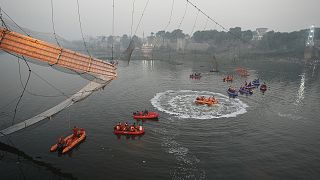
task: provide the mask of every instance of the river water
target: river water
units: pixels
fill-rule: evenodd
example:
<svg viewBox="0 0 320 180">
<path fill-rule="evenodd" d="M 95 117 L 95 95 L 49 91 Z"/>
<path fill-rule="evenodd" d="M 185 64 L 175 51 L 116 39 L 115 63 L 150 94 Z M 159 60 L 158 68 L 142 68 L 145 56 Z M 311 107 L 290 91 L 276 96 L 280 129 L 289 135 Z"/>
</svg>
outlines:
<svg viewBox="0 0 320 180">
<path fill-rule="evenodd" d="M 0 179 L 172 179 L 176 180 L 183 179 L 320 179 L 320 124 L 319 120 L 320 110 L 320 67 L 298 63 L 291 63 L 274 59 L 272 60 L 243 60 L 241 64 L 221 63 L 220 73 L 210 73 L 209 61 L 190 62 L 154 61 L 132 61 L 129 67 L 125 62 L 120 62 L 118 70 L 119 77 L 103 90 L 96 92 L 86 99 L 57 114 L 51 119 L 6 137 L 0 138 Z M 11 101 L 19 96 L 22 90 L 19 75 L 19 66 L 16 58 L 1 53 L 0 72 L 1 93 L 0 100 L 0 125 L 2 129 L 12 124 L 12 114 L 16 101 Z M 34 74 L 31 74 L 30 83 L 19 107 L 15 123 L 31 117 L 55 105 L 65 99 L 60 92 Z M 72 94 L 89 82 L 76 75 L 62 73 L 51 68 L 31 64 L 31 70 L 66 94 Z M 124 136 L 118 137 L 113 134 L 113 126 L 118 122 L 135 122 L 131 117 L 132 112 L 146 109 L 160 112 L 159 121 L 144 121 L 146 132 L 143 136 L 133 138 Z M 74 125 L 85 128 L 88 136 L 85 141 L 69 154 L 60 156 L 49 152 L 50 147 L 60 135 L 68 135 Z M 226 74 L 235 74 L 235 80 L 232 85 L 238 87 L 246 80 L 250 81 L 257 78 L 267 83 L 269 89 L 263 94 L 255 89 L 253 96 L 240 95 L 238 99 L 229 99 L 226 95 L 226 90 L 230 84 L 221 81 Z M 217 106 L 197 106 L 193 102 L 197 95 L 214 95 L 221 103 Z M 236 76 L 234 70 L 237 66 L 247 67 L 251 75 L 247 78 Z M 23 84 L 27 75 L 27 69 L 21 60 L 20 65 Z M 189 79 L 190 74 L 195 71 L 202 72 L 202 79 Z M 50 95 L 55 97 L 42 97 Z"/>
</svg>

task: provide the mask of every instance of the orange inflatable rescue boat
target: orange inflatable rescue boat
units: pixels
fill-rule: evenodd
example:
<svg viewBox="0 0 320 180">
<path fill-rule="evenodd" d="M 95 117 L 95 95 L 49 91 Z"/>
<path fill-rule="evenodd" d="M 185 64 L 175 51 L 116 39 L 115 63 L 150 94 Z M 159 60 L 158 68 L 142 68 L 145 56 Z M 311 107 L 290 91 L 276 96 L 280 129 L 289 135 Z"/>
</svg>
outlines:
<svg viewBox="0 0 320 180">
<path fill-rule="evenodd" d="M 206 98 L 202 96 L 203 97 L 197 97 L 195 101 L 196 104 L 198 104 L 202 105 L 207 104 L 209 106 L 213 105 L 218 104 L 218 100 L 216 98 L 212 97 L 210 97 Z"/>
<path fill-rule="evenodd" d="M 72 134 L 64 138 L 63 141 L 64 142 L 63 144 L 59 143 L 52 145 L 50 149 L 51 152 L 57 151 L 57 150 L 63 154 L 68 152 L 80 143 L 85 140 L 86 136 L 86 134 L 85 130 L 81 128 L 78 132 L 78 136 L 74 137 L 74 135 Z"/>
</svg>

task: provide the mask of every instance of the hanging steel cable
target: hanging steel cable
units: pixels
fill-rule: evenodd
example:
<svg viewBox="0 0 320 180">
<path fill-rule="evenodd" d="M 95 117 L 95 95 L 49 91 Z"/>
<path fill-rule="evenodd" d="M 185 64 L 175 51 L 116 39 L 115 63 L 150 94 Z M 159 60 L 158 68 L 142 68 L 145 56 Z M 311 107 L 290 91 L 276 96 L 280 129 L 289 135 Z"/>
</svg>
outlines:
<svg viewBox="0 0 320 180">
<path fill-rule="evenodd" d="M 1 10 L 15 25 L 16 25 L 25 35 L 30 36 L 28 33 L 15 22 L 2 8 Z M 1 21 L 4 22 L 3 18 L 1 16 Z M 5 25 L 5 27 L 9 27 L 7 26 Z M 5 28 L 8 29 L 9 31 L 9 28 Z"/>
<path fill-rule="evenodd" d="M 223 30 L 228 32 L 228 29 L 221 24 L 219 23 L 211 17 L 208 15 L 203 11 L 199 8 L 193 3 L 189 0 L 186 0 L 186 2 L 193 6 L 195 8 L 205 16 L 211 21 L 221 28 L 223 29 Z M 229 32 L 230 34 L 236 38 L 237 38 L 244 42 L 248 43 L 248 42 L 244 40 L 240 37 L 230 32 Z"/>
<path fill-rule="evenodd" d="M 169 18 L 168 23 L 165 27 L 163 31 L 166 32 L 166 31 L 168 27 L 171 23 L 173 13 L 174 5 L 175 0 L 173 0 L 171 5 L 171 9 Z M 159 38 L 155 38 L 153 44 L 153 48 L 154 48 L 158 45 L 159 45 L 161 40 Z"/>
<path fill-rule="evenodd" d="M 0 6 L 0 19 L 3 27 L 4 26 L 7 30 L 9 28 L 7 27 L 5 22 L 4 21 L 2 17 L 2 11 L 1 10 L 2 10 Z"/>
<path fill-rule="evenodd" d="M 204 25 L 203 31 L 205 31 L 206 30 L 209 19 L 207 18 L 206 17 L 206 21 Z"/>
<path fill-rule="evenodd" d="M 133 36 L 136 35 L 137 32 L 140 26 L 140 24 L 145 13 L 145 12 L 150 0 L 148 0 L 146 3 L 141 16 L 138 23 Z"/>
<path fill-rule="evenodd" d="M 184 13 L 179 24 L 178 28 L 179 30 L 183 22 L 187 12 L 188 4 L 188 0 L 187 0 L 185 8 Z"/>
<path fill-rule="evenodd" d="M 82 38 L 84 46 L 89 56 L 91 57 L 91 54 L 90 54 L 86 43 L 84 37 L 82 26 L 80 12 L 79 0 L 76 0 L 77 4 L 78 19 L 81 33 Z"/>
<path fill-rule="evenodd" d="M 132 11 L 131 24 L 130 38 L 131 36 L 132 38 L 132 34 L 134 19 L 134 12 L 135 4 L 135 0 L 133 0 Z"/>
<path fill-rule="evenodd" d="M 59 47 L 61 47 L 61 46 L 57 38 L 56 31 L 55 30 L 54 15 L 54 11 L 53 0 L 51 0 L 51 16 L 52 26 L 53 32 L 56 42 Z"/>
<path fill-rule="evenodd" d="M 140 24 L 145 13 L 145 12 L 150 0 L 148 0 L 146 3 L 140 18 L 135 30 L 133 36 L 132 34 L 131 39 L 128 47 L 125 51 L 124 53 L 125 55 L 125 59 L 127 59 L 128 63 L 128 65 L 131 59 L 131 56 L 135 47 L 134 43 L 133 38 L 136 34 L 140 26 Z"/>
<path fill-rule="evenodd" d="M 17 112 L 17 111 L 19 104 L 20 103 L 25 91 L 30 79 L 31 71 L 31 69 L 28 63 L 23 56 L 22 57 L 28 68 L 28 76 L 26 82 L 23 87 L 23 91 L 22 91 L 17 103 L 16 104 L 14 111 L 14 113 L 12 121 L 12 126 L 14 123 L 15 119 Z"/>
<path fill-rule="evenodd" d="M 10 54 L 23 59 L 26 63 L 29 69 L 28 77 L 26 82 L 23 86 L 23 90 L 16 105 L 12 121 L 12 125 L 0 131 L 0 137 L 10 134 L 35 124 L 57 113 L 92 94 L 93 92 L 105 87 L 109 83 L 116 78 L 117 75 L 115 66 L 107 62 L 66 49 L 61 48 L 55 45 L 27 36 L 6 29 L 0 28 L 0 49 Z M 16 124 L 14 124 L 15 119 L 18 107 L 23 95 L 26 91 L 26 88 L 29 82 L 31 72 L 44 81 L 46 81 L 39 75 L 31 70 L 25 57 L 27 57 L 38 60 L 41 62 L 45 62 L 50 65 L 56 65 L 59 67 L 64 68 L 81 75 L 87 75 L 93 77 L 92 81 L 76 93 L 69 97 L 61 91 L 60 92 L 68 98 L 59 104 L 31 118 Z M 79 21 L 81 32 L 82 32 L 82 28 L 80 15 L 79 4 L 77 0 Z M 59 89 L 53 86 L 50 86 L 58 91 Z M 24 30 L 14 22 L 22 31 Z M 89 55 L 90 55 L 87 48 L 86 49 Z M 7 14 L 6 15 L 13 21 Z M 83 41 L 84 37 L 82 33 Z M 85 42 L 84 40 L 85 48 L 86 46 Z"/>
<path fill-rule="evenodd" d="M 227 31 L 229 30 L 215 20 L 208 15 L 199 8 L 189 0 L 186 0 L 187 2 L 188 3 L 198 10 L 199 11 L 205 16 L 213 22 L 223 29 L 223 30 Z"/>
<path fill-rule="evenodd" d="M 171 10 L 169 19 L 168 23 L 164 29 L 165 32 L 166 30 L 170 24 L 171 22 L 173 13 L 174 5 L 175 0 L 172 0 Z"/>
<path fill-rule="evenodd" d="M 197 22 L 198 16 L 200 11 L 198 9 L 197 13 L 194 23 L 192 30 L 190 34 L 190 38 L 191 37 L 193 33 Z"/>
<path fill-rule="evenodd" d="M 114 58 L 114 27 L 115 23 L 114 22 L 114 0 L 113 0 L 112 9 L 113 9 L 112 12 L 113 16 L 112 14 L 112 50 L 111 51 L 112 55 L 111 59 L 113 62 Z"/>
</svg>

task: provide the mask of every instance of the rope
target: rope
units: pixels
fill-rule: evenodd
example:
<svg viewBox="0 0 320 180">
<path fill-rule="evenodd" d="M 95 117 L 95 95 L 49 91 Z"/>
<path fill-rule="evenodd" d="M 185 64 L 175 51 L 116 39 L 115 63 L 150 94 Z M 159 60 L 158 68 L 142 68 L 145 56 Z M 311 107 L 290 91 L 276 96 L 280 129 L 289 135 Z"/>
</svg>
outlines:
<svg viewBox="0 0 320 180">
<path fill-rule="evenodd" d="M 54 13 L 53 0 L 51 0 L 51 15 L 52 27 L 54 36 L 58 46 L 61 48 L 60 43 L 58 41 L 56 34 L 54 20 Z"/>
<path fill-rule="evenodd" d="M 84 46 L 89 56 L 91 57 L 91 55 L 88 50 L 87 45 L 85 41 L 82 27 L 81 18 L 80 13 L 79 0 L 76 0 L 77 4 L 78 19 L 81 33 L 82 38 Z"/>
</svg>

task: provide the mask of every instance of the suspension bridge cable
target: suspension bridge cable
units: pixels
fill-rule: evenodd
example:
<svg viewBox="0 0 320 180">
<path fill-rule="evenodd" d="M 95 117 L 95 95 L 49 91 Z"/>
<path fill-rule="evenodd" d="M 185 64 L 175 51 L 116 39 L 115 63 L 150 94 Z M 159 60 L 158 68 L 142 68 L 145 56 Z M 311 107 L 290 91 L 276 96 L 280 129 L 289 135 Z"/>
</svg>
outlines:
<svg viewBox="0 0 320 180">
<path fill-rule="evenodd" d="M 59 43 L 57 38 L 55 29 L 54 16 L 54 11 L 53 0 L 51 0 L 51 15 L 52 27 L 54 36 L 58 46 L 61 48 L 60 43 Z"/>
<path fill-rule="evenodd" d="M 145 13 L 145 12 L 150 0 L 148 0 L 147 3 L 146 3 L 141 16 L 138 23 L 134 33 L 135 36 L 137 32 L 143 17 Z"/>
<path fill-rule="evenodd" d="M 169 19 L 168 23 L 165 28 L 164 31 L 166 31 L 166 30 L 170 24 L 172 19 L 173 12 L 174 4 L 175 0 L 172 0 L 171 10 Z"/>
<path fill-rule="evenodd" d="M 65 93 L 59 89 L 57 88 L 49 82 L 43 78 L 38 74 L 35 72 L 33 71 L 31 72 L 43 81 L 45 82 L 50 86 L 59 92 L 64 96 L 68 98 L 70 97 Z"/>
<path fill-rule="evenodd" d="M 135 4 L 135 0 L 133 0 L 133 3 L 132 8 L 133 6 L 132 11 L 132 15 L 131 24 L 131 28 L 130 37 L 132 37 L 132 33 L 134 20 L 134 12 Z"/>
<path fill-rule="evenodd" d="M 188 2 L 187 0 L 185 8 L 184 13 L 179 24 L 178 28 L 179 30 L 183 22 L 186 15 L 187 10 L 188 6 Z"/>
<path fill-rule="evenodd" d="M 112 23 L 112 50 L 111 54 L 112 52 L 112 56 L 111 60 L 113 61 L 114 57 L 113 58 L 114 54 L 113 55 L 114 47 L 114 23 L 115 25 L 114 20 L 114 0 L 113 0 L 112 9 L 113 9 L 112 13 L 113 11 L 113 15 L 112 18 L 113 16 Z"/>
<path fill-rule="evenodd" d="M 14 123 L 17 112 L 17 109 L 19 105 L 19 103 L 20 103 L 25 91 L 30 79 L 31 71 L 31 69 L 28 63 L 24 57 L 25 56 L 22 56 L 24 61 L 26 64 L 28 68 L 28 76 L 25 84 L 23 88 L 23 90 L 19 98 L 14 110 L 14 114 L 12 120 L 12 126 Z"/>
<path fill-rule="evenodd" d="M 203 30 L 204 32 L 206 30 L 209 19 L 207 17 L 206 20 Z"/>
<path fill-rule="evenodd" d="M 203 11 L 199 8 L 193 3 L 189 0 L 186 0 L 187 2 L 188 3 L 198 10 L 199 11 L 211 21 L 213 22 L 218 26 L 224 30 L 228 32 L 228 29 L 226 27 L 219 23 L 214 19 L 208 15 Z M 235 34 L 230 32 L 229 32 L 231 35 L 239 39 L 244 42 L 246 42 L 249 43 L 243 39 Z"/>
<path fill-rule="evenodd" d="M 8 28 L 2 17 L 1 6 L 0 8 L 0 19 L 2 23 L 2 27 L 3 25 L 7 30 Z"/>
<path fill-rule="evenodd" d="M 170 14 L 169 20 L 167 25 L 165 26 L 164 31 L 165 33 L 166 31 L 166 30 L 170 24 L 172 19 L 174 4 L 175 0 L 172 1 L 172 2 Z M 158 39 L 156 38 L 153 43 L 154 44 L 153 47 L 154 49 L 156 46 L 156 45 L 160 44 L 160 39 Z"/>
<path fill-rule="evenodd" d="M 49 82 L 43 78 L 38 74 L 34 71 L 31 71 L 31 73 L 38 77 L 40 79 L 53 88 L 62 94 L 61 96 L 66 96 L 64 97 L 70 98 L 68 97 L 72 94 L 67 94 L 62 91 Z M 7 53 L 18 58 L 18 59 L 22 59 L 21 57 L 17 55 L 7 51 L 4 51 Z M 30 94 L 33 95 L 37 96 L 50 97 L 59 97 L 59 95 L 53 96 L 40 95 L 34 94 Z M 21 76 L 20 73 L 20 69 L 19 72 L 19 76 Z M 23 55 L 22 57 L 24 58 Z M 27 92 L 27 89 L 26 90 Z"/>
<path fill-rule="evenodd" d="M 4 14 L 17 26 L 20 30 L 28 36 L 30 37 L 30 35 L 24 30 L 22 30 L 24 29 L 20 27 L 7 13 L 2 9 L 1 9 Z M 3 20 L 1 16 L 2 22 Z"/>
<path fill-rule="evenodd" d="M 199 8 L 193 3 L 189 0 L 186 0 L 187 2 L 188 3 L 198 10 L 205 16 L 213 22 L 223 29 L 223 30 L 228 31 L 227 28 L 226 28 L 215 20 L 208 15 Z"/>
<path fill-rule="evenodd" d="M 82 38 L 84 46 L 89 56 L 91 57 L 91 53 L 90 55 L 88 48 L 87 47 L 87 45 L 85 41 L 83 32 L 81 20 L 80 11 L 79 0 L 76 0 L 77 4 L 78 19 L 81 33 Z"/>
<path fill-rule="evenodd" d="M 191 33 L 190 32 L 190 37 L 191 37 L 193 33 L 197 22 L 198 16 L 200 11 L 198 10 L 194 23 Z"/>
<path fill-rule="evenodd" d="M 50 98 L 53 97 L 59 97 L 66 96 L 66 94 L 64 93 L 61 95 L 48 95 L 38 94 L 28 91 L 28 89 L 27 89 L 24 91 L 31 95 L 36 96 L 49 98 L 50 96 Z M 18 57 L 18 59 L 17 63 L 18 61 L 19 77 L 21 86 L 23 89 L 23 85 L 21 72 L 20 61 Z M 48 84 L 48 81 L 44 81 L 44 82 Z M 34 73 L 34 71 L 31 72 Z M 52 83 L 51 85 L 53 86 Z M 60 90 L 59 92 L 61 93 Z"/>
</svg>

